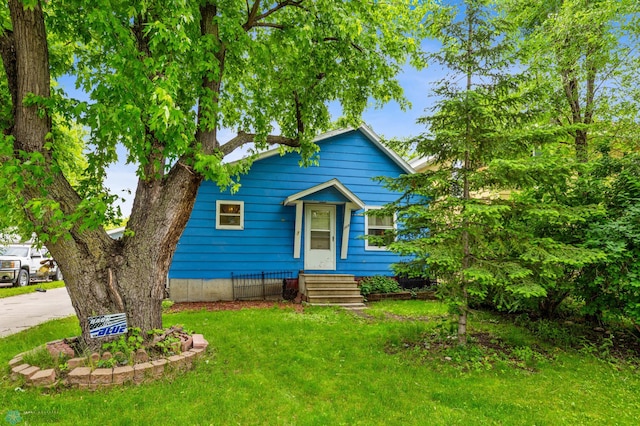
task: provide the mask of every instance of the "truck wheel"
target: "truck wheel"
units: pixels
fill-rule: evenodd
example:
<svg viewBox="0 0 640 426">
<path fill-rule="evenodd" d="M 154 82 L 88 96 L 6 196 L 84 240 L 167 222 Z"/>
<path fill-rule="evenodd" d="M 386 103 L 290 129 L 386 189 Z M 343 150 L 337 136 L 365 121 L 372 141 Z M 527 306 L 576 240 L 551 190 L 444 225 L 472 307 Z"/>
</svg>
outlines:
<svg viewBox="0 0 640 426">
<path fill-rule="evenodd" d="M 30 279 L 28 271 L 21 269 L 18 274 L 18 276 L 16 282 L 16 286 L 23 287 L 29 285 L 30 281 Z"/>
<path fill-rule="evenodd" d="M 55 275 L 54 273 L 53 280 L 56 281 L 62 281 L 63 279 L 62 271 L 61 273 L 59 266 L 56 270 Z"/>
</svg>

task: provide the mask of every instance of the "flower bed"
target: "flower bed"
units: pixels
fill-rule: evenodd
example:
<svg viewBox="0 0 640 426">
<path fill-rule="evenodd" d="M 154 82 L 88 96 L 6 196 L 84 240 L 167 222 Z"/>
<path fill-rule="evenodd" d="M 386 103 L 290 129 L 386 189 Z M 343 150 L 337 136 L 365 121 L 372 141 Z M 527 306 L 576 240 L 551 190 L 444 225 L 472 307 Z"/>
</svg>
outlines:
<svg viewBox="0 0 640 426">
<path fill-rule="evenodd" d="M 87 356 L 76 356 L 75 346 L 78 338 L 54 341 L 32 351 L 16 355 L 9 363 L 11 370 L 11 377 L 15 380 L 22 380 L 25 385 L 46 387 L 59 386 L 68 386 L 92 390 L 131 383 L 139 384 L 155 380 L 169 373 L 188 370 L 192 367 L 193 361 L 205 353 L 208 343 L 201 334 L 187 335 L 181 332 L 179 342 L 170 341 L 172 346 L 170 351 L 159 352 L 139 347 L 131 357 L 131 362 L 122 365 L 120 353 L 112 354 L 106 350 L 102 354 L 95 352 Z M 38 366 L 36 353 L 46 351 L 51 355 L 52 360 L 66 360 L 61 366 Z M 177 330 L 168 330 L 163 338 Z M 157 340 L 151 344 L 158 345 Z"/>
</svg>

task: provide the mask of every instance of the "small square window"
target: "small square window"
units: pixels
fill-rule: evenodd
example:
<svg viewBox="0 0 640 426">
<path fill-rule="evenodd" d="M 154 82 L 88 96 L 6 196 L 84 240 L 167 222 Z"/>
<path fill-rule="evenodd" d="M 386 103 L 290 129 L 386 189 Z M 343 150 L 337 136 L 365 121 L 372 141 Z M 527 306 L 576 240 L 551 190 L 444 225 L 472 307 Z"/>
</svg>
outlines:
<svg viewBox="0 0 640 426">
<path fill-rule="evenodd" d="M 244 229 L 244 202 L 240 201 L 226 201 L 216 200 L 216 229 L 227 229 L 240 230 Z"/>
<path fill-rule="evenodd" d="M 366 234 L 365 249 L 370 250 L 386 250 L 386 246 L 394 241 L 395 219 L 393 215 L 377 216 L 366 214 L 365 218 Z M 379 207 L 367 207 L 365 211 L 379 209 Z"/>
</svg>

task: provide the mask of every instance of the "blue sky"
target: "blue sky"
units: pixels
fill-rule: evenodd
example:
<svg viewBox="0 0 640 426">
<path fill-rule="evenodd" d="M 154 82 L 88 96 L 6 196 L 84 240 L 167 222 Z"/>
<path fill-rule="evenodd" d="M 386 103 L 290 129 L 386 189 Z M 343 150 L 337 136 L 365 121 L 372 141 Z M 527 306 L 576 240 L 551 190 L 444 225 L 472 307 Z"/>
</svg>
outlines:
<svg viewBox="0 0 640 426">
<path fill-rule="evenodd" d="M 415 136 L 422 132 L 425 128 L 416 124 L 416 120 L 425 114 L 425 110 L 432 105 L 433 99 L 430 95 L 431 84 L 441 79 L 445 72 L 439 64 L 432 64 L 427 68 L 419 71 L 407 65 L 397 78 L 404 90 L 405 96 L 411 104 L 411 108 L 403 112 L 397 103 L 391 102 L 378 109 L 368 108 L 364 113 L 362 118 L 377 134 L 386 138 Z M 106 186 L 114 193 L 126 199 L 121 205 L 122 212 L 125 217 L 129 216 L 137 182 L 134 165 L 126 165 L 123 161 L 119 161 L 107 170 Z M 87 99 L 86 94 L 74 88 L 74 78 L 64 78 L 59 81 L 60 85 L 69 96 L 79 99 Z M 436 48 L 433 41 L 424 40 L 423 47 L 426 51 Z M 338 118 L 340 111 L 339 104 L 330 107 L 334 119 Z M 237 152 L 230 155 L 228 159 L 238 159 L 243 152 Z M 126 156 L 124 149 L 119 149 L 118 153 L 123 160 Z M 225 142 L 224 131 L 221 135 L 221 142 Z M 234 135 L 228 134 L 228 139 Z"/>
</svg>

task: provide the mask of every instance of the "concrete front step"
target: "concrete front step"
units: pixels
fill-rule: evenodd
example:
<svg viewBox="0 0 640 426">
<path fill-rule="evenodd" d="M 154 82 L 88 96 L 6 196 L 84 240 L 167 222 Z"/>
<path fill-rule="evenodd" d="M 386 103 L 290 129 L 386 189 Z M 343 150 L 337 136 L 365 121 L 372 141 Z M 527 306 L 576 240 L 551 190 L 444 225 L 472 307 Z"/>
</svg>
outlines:
<svg viewBox="0 0 640 426">
<path fill-rule="evenodd" d="M 310 288 L 307 288 L 307 296 L 324 295 L 352 295 L 359 296 L 361 291 L 356 287 L 314 287 Z"/>
<path fill-rule="evenodd" d="M 315 306 L 323 306 L 327 307 L 334 306 L 341 307 L 350 310 L 363 310 L 367 308 L 365 304 L 363 303 L 309 303 L 310 305 Z"/>
<path fill-rule="evenodd" d="M 343 274 L 304 274 L 304 279 L 307 284 L 310 283 L 322 282 L 323 283 L 339 281 L 355 282 L 355 278 L 353 275 Z"/>
<path fill-rule="evenodd" d="M 363 302 L 364 300 L 360 293 L 357 283 L 353 275 L 339 274 L 304 274 L 305 299 L 311 306 L 340 306 L 349 309 L 363 309 L 366 307 Z"/>
<path fill-rule="evenodd" d="M 321 287 L 319 288 L 341 287 L 345 287 L 358 288 L 358 283 L 354 281 L 324 281 L 322 282 L 319 281 L 315 282 L 306 282 L 308 288 L 314 288 Z"/>
<path fill-rule="evenodd" d="M 335 295 L 316 295 L 314 296 L 308 296 L 307 301 L 312 304 L 321 303 L 335 304 L 342 303 L 362 303 L 364 298 L 360 295 L 351 295 L 347 296 Z"/>
</svg>

